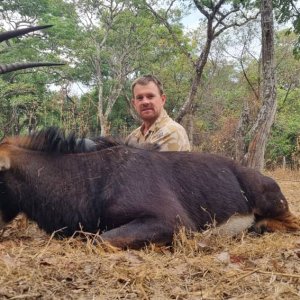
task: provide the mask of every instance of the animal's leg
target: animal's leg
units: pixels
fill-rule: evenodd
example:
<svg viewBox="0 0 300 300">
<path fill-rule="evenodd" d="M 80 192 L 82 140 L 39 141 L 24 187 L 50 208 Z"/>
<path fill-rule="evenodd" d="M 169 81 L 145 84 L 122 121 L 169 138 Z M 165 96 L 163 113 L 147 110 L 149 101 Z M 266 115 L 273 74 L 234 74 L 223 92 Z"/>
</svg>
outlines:
<svg viewBox="0 0 300 300">
<path fill-rule="evenodd" d="M 281 216 L 274 218 L 264 218 L 258 221 L 254 226 L 254 230 L 257 232 L 262 232 L 266 231 L 270 232 L 279 231 L 284 232 L 295 231 L 300 230 L 300 219 L 294 215 L 289 211 L 286 212 L 286 213 Z"/>
<path fill-rule="evenodd" d="M 152 218 L 150 219 L 137 219 L 117 228 L 108 231 L 103 233 L 100 237 L 103 242 L 107 242 L 116 247 L 123 248 L 131 248 L 138 249 L 143 247 L 151 242 L 158 244 L 168 244 L 172 242 L 174 230 L 171 226 L 164 224 L 158 220 Z"/>
</svg>

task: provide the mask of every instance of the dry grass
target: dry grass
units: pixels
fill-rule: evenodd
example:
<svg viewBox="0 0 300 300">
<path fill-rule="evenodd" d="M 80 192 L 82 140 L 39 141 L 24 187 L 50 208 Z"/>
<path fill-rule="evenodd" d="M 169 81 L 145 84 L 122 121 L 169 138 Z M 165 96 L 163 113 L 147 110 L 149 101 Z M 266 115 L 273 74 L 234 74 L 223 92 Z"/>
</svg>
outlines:
<svg viewBox="0 0 300 300">
<path fill-rule="evenodd" d="M 33 224 L 26 227 L 19 219 L 12 223 L 2 235 L 0 239 L 0 299 L 300 299 L 300 234 L 267 234 L 261 237 L 246 235 L 233 239 L 221 237 L 211 237 L 207 234 L 197 234 L 192 237 L 182 232 L 177 235 L 174 249 L 151 247 L 140 251 L 119 251 L 115 249 L 104 249 L 100 246 L 92 245 L 91 240 L 83 241 L 78 238 L 58 240 L 46 235 Z M 269 175 L 277 179 L 290 202 L 291 210 L 300 215 L 300 173 L 287 172 L 279 170 Z"/>
</svg>

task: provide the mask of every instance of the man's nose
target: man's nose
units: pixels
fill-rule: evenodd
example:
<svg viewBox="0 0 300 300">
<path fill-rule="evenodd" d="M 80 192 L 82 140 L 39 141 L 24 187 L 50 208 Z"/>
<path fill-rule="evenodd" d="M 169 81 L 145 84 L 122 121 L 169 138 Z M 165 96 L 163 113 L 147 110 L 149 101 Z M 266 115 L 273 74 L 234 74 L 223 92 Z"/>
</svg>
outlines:
<svg viewBox="0 0 300 300">
<path fill-rule="evenodd" d="M 145 96 L 141 99 L 141 103 L 146 104 L 150 103 L 149 102 L 149 98 Z"/>
</svg>

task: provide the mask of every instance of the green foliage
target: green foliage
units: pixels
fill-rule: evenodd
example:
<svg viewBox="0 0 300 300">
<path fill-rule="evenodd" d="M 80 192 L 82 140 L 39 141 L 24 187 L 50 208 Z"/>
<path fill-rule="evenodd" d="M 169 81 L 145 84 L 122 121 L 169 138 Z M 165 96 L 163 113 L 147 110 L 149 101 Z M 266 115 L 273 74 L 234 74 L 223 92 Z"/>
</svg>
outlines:
<svg viewBox="0 0 300 300">
<path fill-rule="evenodd" d="M 295 119 L 289 119 L 281 117 L 275 123 L 272 129 L 272 132 L 268 144 L 266 152 L 266 158 L 273 162 L 279 162 L 284 156 L 289 161 L 291 161 L 292 154 L 296 151 L 296 141 L 298 134 L 300 130 L 300 126 L 299 122 L 295 121 Z"/>
<path fill-rule="evenodd" d="M 122 8 L 114 19 L 103 46 L 101 42 L 105 36 L 110 16 L 109 10 L 102 7 L 103 1 L 24 0 L 0 0 L 0 13 L 9 24 L 9 19 L 22 19 L 25 23 L 54 24 L 52 28 L 23 37 L 12 39 L 8 45 L 3 42 L 0 46 L 1 62 L 32 61 L 64 61 L 68 64 L 64 67 L 29 70 L 3 75 L 0 79 L 0 135 L 21 133 L 51 125 L 55 125 L 87 135 L 98 135 L 101 131 L 98 113 L 99 89 L 99 76 L 97 66 L 101 70 L 103 109 L 107 108 L 121 71 L 126 73 L 123 90 L 118 97 L 108 118 L 111 134 L 120 135 L 138 125 L 130 114 L 129 102 L 131 97 L 130 85 L 133 79 L 147 73 L 155 74 L 162 80 L 167 98 L 167 109 L 171 116 L 175 116 L 188 95 L 194 74 L 192 62 L 183 53 L 183 49 L 190 53 L 193 59 L 198 57 L 205 31 L 200 27 L 197 32 L 186 33 L 180 23 L 184 10 L 177 8 L 170 12 L 170 22 L 177 40 L 181 45 L 180 49 L 164 25 L 153 17 L 143 6 L 145 1 L 115 1 Z M 208 151 L 218 151 L 231 156 L 235 145 L 234 133 L 245 98 L 250 102 L 250 121 L 254 120 L 255 115 L 260 104 L 242 73 L 241 68 L 225 59 L 214 60 L 213 55 L 206 66 L 194 107 L 195 144 Z M 274 161 L 283 156 L 289 158 L 295 149 L 295 140 L 300 131 L 300 96 L 299 75 L 300 65 L 291 55 L 295 40 L 295 35 L 278 32 L 276 46 L 278 89 L 278 115 L 272 130 L 267 150 L 267 159 Z M 259 65 L 250 55 L 244 59 L 244 66 L 253 88 L 258 92 L 260 88 Z M 285 23 L 292 11 L 288 1 L 279 0 L 274 2 L 281 11 L 277 10 L 277 19 Z M 259 1 L 248 1 L 232 0 L 227 2 L 228 7 L 251 8 L 260 5 Z M 73 82 L 90 86 L 89 91 L 82 95 L 72 96 L 69 89 Z M 84 27 L 83 9 L 88 7 L 93 15 L 93 24 Z M 207 8 L 211 8 L 217 1 L 198 1 Z M 189 10 L 189 4 L 197 1 L 180 1 Z M 222 50 L 215 44 L 215 53 Z M 295 32 L 300 32 L 296 21 Z M 57 88 L 57 93 L 52 90 L 54 84 Z M 166 15 L 162 8 L 160 14 Z"/>
<path fill-rule="evenodd" d="M 2 0 L 0 4 L 0 11 L 6 11 L 17 12 L 22 15 L 32 17 L 34 17 L 43 13 L 47 12 L 49 9 L 49 1 L 47 0 Z"/>
<path fill-rule="evenodd" d="M 293 32 L 297 34 L 298 38 L 297 42 L 295 43 L 293 51 L 295 56 L 298 58 L 300 57 L 300 14 L 298 9 L 297 8 L 297 1 L 295 0 L 273 0 L 273 5 L 275 9 L 276 20 L 277 19 L 279 23 L 291 23 L 293 27 L 289 29 L 286 33 L 287 34 Z"/>
<path fill-rule="evenodd" d="M 6 134 L 13 134 L 25 132 L 34 129 L 37 122 L 38 114 L 41 104 L 41 99 L 38 95 L 39 93 L 32 84 L 28 83 L 22 83 L 8 84 L 1 80 L 1 105 L 0 103 L 1 109 L 0 117 L 1 123 L 0 128 L 2 128 L 1 135 Z"/>
<path fill-rule="evenodd" d="M 286 35 L 286 31 L 277 32 L 276 47 L 277 69 L 276 68 L 278 85 L 277 93 L 278 105 L 277 116 L 271 132 L 266 154 L 269 161 L 275 162 L 284 156 L 289 161 L 293 153 L 296 149 L 296 140 L 300 133 L 300 85 L 299 81 L 300 63 L 292 54 L 293 47 L 297 38 L 295 34 Z"/>
<path fill-rule="evenodd" d="M 267 149 L 267 158 L 272 161 L 276 161 L 278 158 L 282 158 L 284 156 L 289 160 L 291 160 L 291 156 L 296 149 L 296 140 L 299 135 L 300 131 L 300 88 L 297 88 L 288 95 L 288 100 L 286 100 L 286 91 L 281 89 L 278 90 L 279 109 L 276 120 L 273 126 Z"/>
<path fill-rule="evenodd" d="M 296 2 L 292 0 L 273 0 L 273 7 L 275 8 L 276 18 L 280 23 L 284 23 L 290 20 L 290 18 L 294 15 L 293 11 L 294 7 L 293 2 Z"/>
</svg>

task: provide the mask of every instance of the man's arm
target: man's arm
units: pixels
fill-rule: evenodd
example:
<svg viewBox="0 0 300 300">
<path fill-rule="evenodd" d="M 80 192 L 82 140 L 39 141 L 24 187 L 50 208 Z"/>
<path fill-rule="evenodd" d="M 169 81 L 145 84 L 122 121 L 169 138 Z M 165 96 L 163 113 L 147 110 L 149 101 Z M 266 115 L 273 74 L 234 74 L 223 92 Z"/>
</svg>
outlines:
<svg viewBox="0 0 300 300">
<path fill-rule="evenodd" d="M 166 130 L 162 129 L 159 131 L 157 133 L 151 140 L 151 143 L 154 143 L 160 145 L 160 151 L 191 151 L 190 143 L 189 142 L 188 137 L 183 127 L 179 127 L 177 128 L 174 126 L 173 128 L 169 128 Z"/>
</svg>

